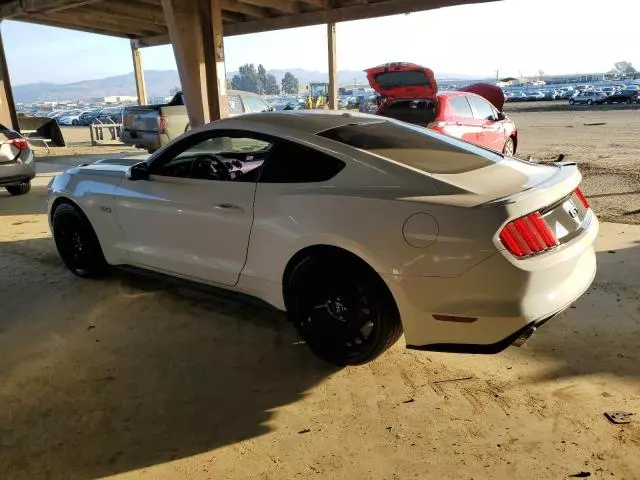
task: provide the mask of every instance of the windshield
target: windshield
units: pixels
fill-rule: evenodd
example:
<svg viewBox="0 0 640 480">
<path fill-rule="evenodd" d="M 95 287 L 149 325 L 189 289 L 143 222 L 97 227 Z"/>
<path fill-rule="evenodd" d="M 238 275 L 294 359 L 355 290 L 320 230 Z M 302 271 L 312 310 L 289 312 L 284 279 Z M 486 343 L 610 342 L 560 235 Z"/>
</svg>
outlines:
<svg viewBox="0 0 640 480">
<path fill-rule="evenodd" d="M 321 132 L 317 135 L 342 143 L 396 162 L 428 173 L 451 174 L 473 171 L 499 162 L 503 156 L 459 140 L 418 127 L 394 121 L 382 121 L 373 123 L 346 125 Z"/>
</svg>

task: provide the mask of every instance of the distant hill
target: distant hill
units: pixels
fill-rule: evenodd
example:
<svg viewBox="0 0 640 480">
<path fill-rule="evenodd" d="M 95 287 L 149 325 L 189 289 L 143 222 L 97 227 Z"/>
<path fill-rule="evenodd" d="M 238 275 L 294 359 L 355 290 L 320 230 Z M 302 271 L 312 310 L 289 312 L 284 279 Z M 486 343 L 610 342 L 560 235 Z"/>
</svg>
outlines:
<svg viewBox="0 0 640 480">
<path fill-rule="evenodd" d="M 133 72 L 129 74 L 65 84 L 39 83 L 14 86 L 13 90 L 15 102 L 59 101 L 64 100 L 88 100 L 110 96 L 136 96 L 134 76 Z M 148 97 L 168 96 L 171 89 L 181 86 L 177 70 L 145 70 L 145 75 Z M 293 68 L 291 69 L 277 69 L 269 70 L 279 82 L 287 71 L 291 72 L 302 83 L 328 81 L 328 74 L 324 72 Z M 363 71 L 340 70 L 338 74 L 340 84 L 346 86 L 356 84 L 361 86 L 367 84 L 366 76 Z M 465 80 L 469 78 L 463 75 L 444 75 L 440 78 L 451 80 Z M 227 72 L 227 78 L 231 79 L 238 71 Z"/>
</svg>

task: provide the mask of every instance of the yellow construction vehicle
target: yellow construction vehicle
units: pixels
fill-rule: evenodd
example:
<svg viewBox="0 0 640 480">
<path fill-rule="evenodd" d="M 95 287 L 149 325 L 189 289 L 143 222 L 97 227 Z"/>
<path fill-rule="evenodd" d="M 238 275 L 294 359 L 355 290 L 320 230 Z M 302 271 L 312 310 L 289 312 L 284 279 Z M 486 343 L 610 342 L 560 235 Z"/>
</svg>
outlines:
<svg viewBox="0 0 640 480">
<path fill-rule="evenodd" d="M 308 93 L 306 101 L 306 109 L 324 109 L 328 108 L 329 100 L 329 84 L 327 83 L 317 82 L 319 83 L 310 83 L 308 87 Z"/>
</svg>

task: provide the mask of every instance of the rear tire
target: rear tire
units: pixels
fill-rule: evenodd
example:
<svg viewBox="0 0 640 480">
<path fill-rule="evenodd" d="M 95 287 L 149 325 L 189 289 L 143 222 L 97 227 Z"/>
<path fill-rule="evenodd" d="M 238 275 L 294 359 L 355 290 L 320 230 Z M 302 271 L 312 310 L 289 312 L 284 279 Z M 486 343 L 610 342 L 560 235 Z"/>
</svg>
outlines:
<svg viewBox="0 0 640 480">
<path fill-rule="evenodd" d="M 366 265 L 345 255 L 319 255 L 306 258 L 297 265 L 290 276 L 286 293 L 288 313 L 302 339 L 317 356 L 339 366 L 364 364 L 376 358 L 395 343 L 402 334 L 402 326 L 399 313 L 392 295 L 380 277 Z"/>
<path fill-rule="evenodd" d="M 515 145 L 514 141 L 512 137 L 509 137 L 506 141 L 504 146 L 503 149 L 503 154 L 509 156 L 514 156 L 515 154 Z"/>
<path fill-rule="evenodd" d="M 590 98 L 587 102 L 587 105 L 591 106 L 592 104 L 593 106 L 593 102 Z"/>
<path fill-rule="evenodd" d="M 30 190 L 31 188 L 31 184 L 30 180 L 28 180 L 18 185 L 5 187 L 7 191 L 8 191 L 10 195 L 15 196 L 27 194 Z"/>
<path fill-rule="evenodd" d="M 58 252 L 66 266 L 76 275 L 83 278 L 93 278 L 98 276 L 106 270 L 107 264 L 97 237 L 90 223 L 81 211 L 72 204 L 64 203 L 56 208 L 52 216 L 53 235 Z"/>
<path fill-rule="evenodd" d="M 570 105 L 574 105 L 575 104 L 575 100 L 571 98 L 570 100 L 569 98 L 569 103 Z"/>
</svg>

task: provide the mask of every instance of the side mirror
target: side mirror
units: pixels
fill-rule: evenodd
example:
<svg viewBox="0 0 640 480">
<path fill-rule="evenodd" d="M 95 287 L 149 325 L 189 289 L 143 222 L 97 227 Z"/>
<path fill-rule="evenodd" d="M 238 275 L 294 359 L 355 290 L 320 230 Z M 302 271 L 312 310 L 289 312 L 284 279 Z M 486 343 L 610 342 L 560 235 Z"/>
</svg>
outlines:
<svg viewBox="0 0 640 480">
<path fill-rule="evenodd" d="M 504 112 L 498 112 L 497 117 L 497 121 L 501 121 L 506 119 L 506 114 L 505 116 Z"/>
<path fill-rule="evenodd" d="M 127 178 L 132 181 L 145 180 L 149 179 L 149 172 L 148 165 L 145 161 L 131 166 L 127 173 Z"/>
</svg>

